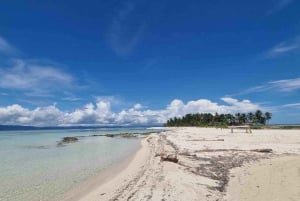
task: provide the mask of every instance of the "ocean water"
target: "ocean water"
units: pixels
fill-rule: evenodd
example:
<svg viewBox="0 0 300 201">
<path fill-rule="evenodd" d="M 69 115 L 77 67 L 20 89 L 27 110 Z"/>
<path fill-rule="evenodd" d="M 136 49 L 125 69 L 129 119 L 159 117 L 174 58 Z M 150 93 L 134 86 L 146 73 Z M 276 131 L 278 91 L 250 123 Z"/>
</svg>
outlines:
<svg viewBox="0 0 300 201">
<path fill-rule="evenodd" d="M 149 132 L 149 130 L 132 128 L 103 128 L 105 129 L 69 130 L 15 131 L 0 131 L 0 201 L 36 201 L 59 200 L 62 195 L 69 190 L 75 187 L 80 183 L 92 177 L 103 170 L 108 168 L 134 153 L 140 146 L 140 139 L 113 138 L 107 137 L 80 137 L 78 142 L 69 143 L 64 146 L 57 146 L 58 141 L 67 136 L 86 136 L 98 134 L 115 134 L 129 132 L 129 133 L 144 132 Z"/>
</svg>

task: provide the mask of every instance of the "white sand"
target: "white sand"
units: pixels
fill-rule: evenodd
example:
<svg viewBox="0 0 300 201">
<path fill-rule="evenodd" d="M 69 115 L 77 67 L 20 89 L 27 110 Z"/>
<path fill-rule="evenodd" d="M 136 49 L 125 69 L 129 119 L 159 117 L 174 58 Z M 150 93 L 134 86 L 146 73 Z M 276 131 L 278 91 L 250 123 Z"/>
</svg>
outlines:
<svg viewBox="0 0 300 201">
<path fill-rule="evenodd" d="M 250 186 L 254 184 L 254 180 L 263 176 L 265 171 L 272 171 L 277 172 L 278 168 L 282 170 L 282 173 L 276 174 L 276 181 L 279 180 L 283 182 L 285 186 L 294 185 L 295 187 L 289 193 L 285 188 L 277 187 L 276 189 L 277 182 L 267 183 L 264 179 L 259 183 L 261 196 L 269 192 L 266 190 L 270 184 L 283 198 L 289 194 L 293 194 L 295 200 L 300 200 L 300 194 L 297 187 L 299 179 L 296 174 L 294 166 L 298 164 L 297 160 L 277 158 L 279 156 L 289 154 L 300 154 L 300 130 L 253 130 L 253 134 L 247 134 L 241 130 L 232 134 L 229 129 L 199 128 L 172 128 L 161 134 L 152 134 L 146 139 L 142 141 L 142 147 L 127 166 L 121 171 L 109 180 L 90 189 L 90 192 L 85 192 L 77 196 L 71 200 L 87 201 L 110 200 L 132 200 L 136 201 L 147 200 L 181 201 L 218 200 L 241 200 L 239 196 L 246 200 L 266 200 L 264 199 L 254 199 L 249 196 L 257 193 L 257 189 L 253 187 L 248 187 L 248 180 Z M 167 162 L 161 162 L 159 154 L 163 153 L 172 156 L 178 155 L 179 163 Z M 257 161 L 262 161 L 262 165 L 264 160 L 268 161 L 272 160 L 274 165 L 274 169 L 270 170 L 264 165 L 257 167 L 253 166 L 254 169 L 249 169 L 249 164 L 257 164 Z M 273 153 L 258 153 L 249 150 L 266 148 L 272 149 Z M 250 176 L 246 174 L 241 174 L 240 172 L 244 173 L 251 172 Z M 229 187 L 226 186 L 230 177 Z M 241 185 L 240 181 L 244 182 L 246 185 Z M 245 165 L 239 168 L 234 168 L 243 165 Z"/>
<path fill-rule="evenodd" d="M 300 200 L 300 156 L 286 156 L 282 157 L 263 160 L 262 162 L 258 163 L 247 168 L 238 168 L 231 174 L 236 176 L 229 182 L 228 193 L 226 197 L 227 201 L 250 201 L 255 200 L 262 201 L 266 201 L 270 200 L 275 201 L 296 201 Z"/>
</svg>

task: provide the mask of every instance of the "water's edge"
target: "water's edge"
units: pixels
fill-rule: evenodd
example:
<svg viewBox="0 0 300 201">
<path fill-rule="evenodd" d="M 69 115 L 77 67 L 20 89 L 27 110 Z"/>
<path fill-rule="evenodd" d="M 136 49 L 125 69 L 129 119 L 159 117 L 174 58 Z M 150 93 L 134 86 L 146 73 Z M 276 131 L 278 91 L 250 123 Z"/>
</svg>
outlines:
<svg viewBox="0 0 300 201">
<path fill-rule="evenodd" d="M 86 180 L 77 185 L 73 188 L 66 192 L 60 199 L 63 201 L 77 201 L 103 184 L 111 180 L 118 175 L 119 171 L 120 172 L 128 166 L 142 147 L 141 144 L 142 139 L 140 139 L 140 143 L 139 147 L 122 160 L 118 161 L 114 163 L 102 170 L 96 173 L 96 175 L 86 179 Z M 57 201 L 56 198 L 55 200 L 51 200 L 53 201 Z"/>
</svg>

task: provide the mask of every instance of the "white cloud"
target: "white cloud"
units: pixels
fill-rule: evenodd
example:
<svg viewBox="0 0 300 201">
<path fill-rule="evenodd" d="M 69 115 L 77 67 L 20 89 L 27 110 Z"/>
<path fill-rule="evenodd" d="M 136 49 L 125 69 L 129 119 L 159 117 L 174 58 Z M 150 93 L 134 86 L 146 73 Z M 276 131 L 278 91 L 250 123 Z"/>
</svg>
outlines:
<svg viewBox="0 0 300 201">
<path fill-rule="evenodd" d="M 298 78 L 293 79 L 289 79 L 281 80 L 271 81 L 265 84 L 258 86 L 250 88 L 240 93 L 239 94 L 239 95 L 244 94 L 254 93 L 268 91 L 274 91 L 287 92 L 291 92 L 300 89 L 300 77 Z"/>
<path fill-rule="evenodd" d="M 59 98 L 65 101 L 77 101 L 82 100 L 70 92 L 88 87 L 87 86 L 77 85 L 75 80 L 72 75 L 62 70 L 61 69 L 60 65 L 54 63 L 48 60 L 28 59 L 13 58 L 12 55 L 6 55 L 5 62 L 2 62 L 0 68 L 0 90 L 3 89 L 6 91 L 13 92 L 9 94 L 17 93 L 21 96 L 29 97 L 33 97 L 41 99 L 44 98 Z M 12 54 L 17 55 L 15 54 L 20 52 L 10 44 L 3 38 L 0 35 L 0 53 Z M 7 93 L 1 92 L 1 96 L 8 95 Z M 9 66 L 3 66 L 3 63 L 9 63 Z M 33 100 L 35 101 L 31 100 L 32 103 L 39 101 Z M 26 99 L 22 98 L 22 102 Z"/>
<path fill-rule="evenodd" d="M 201 99 L 185 103 L 178 99 L 173 100 L 165 109 L 157 110 L 143 109 L 144 107 L 140 104 L 135 104 L 131 109 L 124 109 L 119 112 L 113 112 L 111 109 L 112 103 L 108 100 L 99 100 L 95 103 L 87 103 L 84 107 L 76 109 L 71 112 L 65 112 L 58 109 L 55 104 L 45 107 L 40 107 L 30 110 L 19 105 L 13 105 L 5 107 L 0 107 L 0 122 L 3 124 L 19 125 L 17 124 L 26 125 L 48 126 L 63 125 L 126 125 L 149 124 L 158 124 L 165 123 L 167 119 L 177 116 L 182 116 L 188 113 L 230 113 L 254 111 L 262 108 L 258 105 L 248 100 L 243 100 L 241 101 L 231 98 L 226 97 L 221 99 L 227 104 L 224 105 L 213 102 L 207 99 Z"/>
<path fill-rule="evenodd" d="M 139 21 L 139 19 L 133 18 L 132 15 L 136 9 L 137 3 L 133 1 L 130 1 L 126 3 L 122 9 L 120 9 L 114 17 L 108 31 L 108 40 L 109 44 L 113 50 L 118 56 L 123 57 L 127 57 L 133 50 L 137 45 L 140 40 L 140 39 L 145 28 L 145 24 L 141 22 L 137 22 Z M 133 19 L 135 21 L 134 25 L 130 23 Z"/>
<path fill-rule="evenodd" d="M 142 109 L 144 107 L 140 104 L 138 103 L 136 104 L 135 104 L 133 108 L 136 110 Z"/>
<path fill-rule="evenodd" d="M 3 38 L 0 36 L 0 52 L 9 54 L 17 52 L 16 51 L 16 49 Z"/>
<path fill-rule="evenodd" d="M 225 97 L 221 99 L 228 104 L 230 105 L 226 106 L 223 106 L 224 112 L 222 113 L 231 113 L 244 112 L 248 112 L 255 111 L 262 108 L 257 104 L 252 103 L 250 100 L 245 100 L 239 101 L 236 99 L 231 98 L 227 97 Z"/>
<path fill-rule="evenodd" d="M 280 44 L 275 46 L 271 51 L 272 56 L 274 54 L 278 54 L 288 52 L 295 49 L 299 47 L 298 44 L 290 44 L 288 45 L 284 43 L 280 43 Z"/>
<path fill-rule="evenodd" d="M 272 58 L 280 55 L 295 51 L 296 50 L 300 48 L 300 36 L 297 36 L 297 37 L 291 40 L 285 41 L 280 43 L 276 45 L 267 52 L 267 56 L 268 58 Z"/>
<path fill-rule="evenodd" d="M 283 105 L 282 107 L 289 108 L 295 108 L 300 109 L 300 102 L 298 103 L 292 103 Z"/>
<path fill-rule="evenodd" d="M 61 89 L 71 87 L 72 85 L 73 79 L 71 75 L 62 71 L 51 65 L 46 65 L 35 62 L 28 61 L 18 59 L 20 60 L 15 60 L 13 65 L 14 66 L 0 69 L 0 88 L 23 91 L 27 93 L 27 95 L 36 96 L 45 96 L 49 95 L 52 91 L 61 91 Z"/>
<path fill-rule="evenodd" d="M 46 125 L 57 125 L 62 121 L 61 117 L 63 116 L 63 113 L 58 109 L 54 106 L 43 107 L 39 107 L 33 110 L 30 110 L 19 105 L 15 104 L 10 106 L 0 108 L 0 120 L 1 124 L 16 125 L 37 125 L 37 126 L 41 125 L 45 126 Z"/>
<path fill-rule="evenodd" d="M 115 96 L 97 96 L 95 97 L 97 102 L 102 101 L 106 102 L 110 102 L 112 104 L 121 104 L 122 102 L 123 101 L 119 98 Z"/>
<path fill-rule="evenodd" d="M 281 80 L 269 82 L 269 85 L 273 86 L 271 87 L 277 89 L 281 91 L 292 91 L 300 89 L 300 78 L 295 78 L 297 79 L 293 79 Z"/>
</svg>

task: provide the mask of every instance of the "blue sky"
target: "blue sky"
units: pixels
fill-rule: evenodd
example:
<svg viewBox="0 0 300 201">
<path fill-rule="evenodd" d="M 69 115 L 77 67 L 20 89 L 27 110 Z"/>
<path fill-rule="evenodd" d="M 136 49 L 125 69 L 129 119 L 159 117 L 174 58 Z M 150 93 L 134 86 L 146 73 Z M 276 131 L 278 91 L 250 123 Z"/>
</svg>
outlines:
<svg viewBox="0 0 300 201">
<path fill-rule="evenodd" d="M 1 1 L 0 14 L 0 124 L 48 125 L 91 124 L 147 124 L 162 123 L 169 117 L 198 112 L 245 112 L 260 109 L 274 113 L 272 123 L 300 123 L 300 2 L 295 0 L 237 1 L 239 0 L 219 1 L 188 1 L 164 0 L 160 1 L 136 0 L 84 1 L 36 1 Z"/>
</svg>

